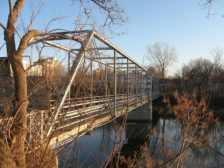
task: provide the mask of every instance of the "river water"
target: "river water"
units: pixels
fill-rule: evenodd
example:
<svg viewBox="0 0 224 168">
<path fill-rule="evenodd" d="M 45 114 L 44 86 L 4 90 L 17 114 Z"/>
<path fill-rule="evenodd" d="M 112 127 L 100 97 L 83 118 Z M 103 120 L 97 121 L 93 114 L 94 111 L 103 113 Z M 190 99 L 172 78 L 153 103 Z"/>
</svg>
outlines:
<svg viewBox="0 0 224 168">
<path fill-rule="evenodd" d="M 187 167 L 200 167 L 204 168 L 219 167 L 224 167 L 224 129 L 222 121 L 205 132 L 197 132 L 194 134 L 188 133 L 184 135 L 178 120 L 172 119 L 165 119 L 161 118 L 153 122 L 129 122 L 123 125 L 121 119 L 95 129 L 87 135 L 85 135 L 76 140 L 72 143 L 63 147 L 63 150 L 58 154 L 60 168 L 67 167 L 75 168 L 81 167 L 79 168 L 116 167 Z"/>
</svg>

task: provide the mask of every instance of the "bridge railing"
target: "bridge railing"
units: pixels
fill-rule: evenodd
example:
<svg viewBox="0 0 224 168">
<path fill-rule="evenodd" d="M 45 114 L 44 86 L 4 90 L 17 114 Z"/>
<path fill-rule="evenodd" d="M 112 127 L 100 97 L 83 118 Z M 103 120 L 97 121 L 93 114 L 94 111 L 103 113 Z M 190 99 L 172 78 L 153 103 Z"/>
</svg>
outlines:
<svg viewBox="0 0 224 168">
<path fill-rule="evenodd" d="M 56 127 L 58 131 L 61 131 L 61 129 L 67 129 L 71 128 L 71 129 L 76 125 L 80 124 L 82 122 L 87 122 L 96 120 L 96 119 L 101 117 L 105 117 L 105 115 L 112 116 L 113 112 L 113 106 L 112 102 L 114 97 L 112 95 L 107 98 L 101 96 L 96 98 L 91 101 L 87 99 L 88 100 L 81 100 L 72 102 L 68 102 L 63 108 L 66 112 L 64 113 L 60 113 L 59 116 L 58 121 L 55 122 L 55 129 Z M 143 104 L 148 101 L 148 97 L 147 96 L 143 97 L 140 93 L 139 95 L 133 95 L 129 97 L 129 101 L 127 103 L 127 99 L 126 95 L 121 95 L 117 96 L 117 102 L 116 106 L 117 112 L 117 116 L 119 116 L 126 113 L 131 109 L 132 109 L 141 104 Z M 137 97 L 137 102 L 136 100 Z"/>
</svg>

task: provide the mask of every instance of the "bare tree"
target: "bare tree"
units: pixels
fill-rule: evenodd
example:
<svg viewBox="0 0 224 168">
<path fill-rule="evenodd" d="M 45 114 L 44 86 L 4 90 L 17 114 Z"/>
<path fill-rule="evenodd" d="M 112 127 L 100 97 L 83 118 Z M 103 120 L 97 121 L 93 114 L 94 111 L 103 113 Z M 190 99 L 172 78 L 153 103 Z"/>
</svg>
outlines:
<svg viewBox="0 0 224 168">
<path fill-rule="evenodd" d="M 159 77 L 161 78 L 162 82 L 162 89 L 161 87 L 163 94 L 165 91 L 165 86 L 164 88 L 166 74 L 168 70 L 169 66 L 170 66 L 177 60 L 177 56 L 174 48 L 170 46 L 166 43 L 162 43 L 156 42 L 158 43 L 153 44 L 153 46 L 149 46 L 147 51 L 148 53 L 148 58 L 150 62 L 152 67 L 155 67 L 157 72 L 159 73 Z M 164 133 L 165 125 L 165 118 L 163 121 L 163 131 Z"/>
<path fill-rule="evenodd" d="M 30 30 L 31 26 L 29 28 L 18 40 L 18 47 L 17 44 L 17 40 L 16 36 L 19 31 L 16 29 L 18 18 L 22 10 L 26 0 L 8 0 L 9 12 L 6 24 L 0 22 L 0 26 L 4 31 L 4 38 L 6 46 L 7 56 L 13 72 L 14 80 L 15 93 L 14 94 L 14 107 L 12 115 L 14 119 L 14 122 L 10 131 L 9 141 L 10 149 L 17 167 L 20 168 L 26 168 L 25 142 L 27 125 L 27 109 L 28 105 L 27 82 L 27 78 L 26 71 L 23 64 L 23 56 L 25 51 L 28 46 L 30 39 L 36 36 L 45 35 L 48 33 L 37 30 Z M 99 7 L 100 10 L 104 11 L 106 18 L 104 25 L 109 24 L 116 24 L 119 22 L 124 22 L 123 16 L 123 12 L 115 1 L 107 0 L 91 0 L 84 2 L 87 4 L 92 3 Z M 84 1 L 80 0 L 79 1 L 82 5 Z M 86 9 L 86 6 L 83 7 Z"/>
<path fill-rule="evenodd" d="M 190 89 L 196 90 L 198 94 L 198 96 L 207 95 L 209 90 L 208 88 L 210 87 L 209 84 L 209 83 L 213 69 L 213 63 L 206 59 L 201 58 L 194 60 L 190 61 L 187 67 L 186 71 L 186 76 L 189 82 L 191 82 L 190 87 L 192 88 Z"/>
<path fill-rule="evenodd" d="M 200 0 L 202 1 L 202 5 L 207 8 L 208 8 L 209 11 L 211 7 L 215 1 L 216 0 Z M 209 13 L 208 12 L 208 14 L 209 14 Z"/>
<path fill-rule="evenodd" d="M 213 96 L 217 96 L 219 90 L 221 85 L 220 85 L 221 83 L 220 78 L 221 80 L 220 76 L 222 72 L 223 68 L 222 70 L 221 62 L 221 58 L 223 54 L 223 50 L 219 48 L 215 48 L 211 50 L 211 54 L 213 58 L 213 67 L 214 65 L 212 76 L 212 88 L 213 86 L 212 90 Z"/>
<path fill-rule="evenodd" d="M 152 74 L 156 76 L 159 76 L 159 74 L 156 68 L 150 65 L 145 67 L 147 69 L 147 73 L 150 74 Z"/>
<path fill-rule="evenodd" d="M 200 0 L 200 5 L 201 5 L 203 9 L 207 10 L 207 17 L 213 16 L 211 15 L 217 15 L 217 12 L 219 11 L 214 12 L 216 13 L 214 14 L 213 8 L 214 10 L 214 6 L 218 4 L 220 2 L 216 0 Z M 223 15 L 222 13 L 221 16 Z"/>
<path fill-rule="evenodd" d="M 174 48 L 170 46 L 166 43 L 162 43 L 158 42 L 154 44 L 152 45 L 154 46 L 149 46 L 147 50 L 148 54 L 148 58 L 153 67 L 155 67 L 159 73 L 161 78 L 163 79 L 166 77 L 168 69 L 173 63 L 177 61 L 177 56 Z"/>
</svg>

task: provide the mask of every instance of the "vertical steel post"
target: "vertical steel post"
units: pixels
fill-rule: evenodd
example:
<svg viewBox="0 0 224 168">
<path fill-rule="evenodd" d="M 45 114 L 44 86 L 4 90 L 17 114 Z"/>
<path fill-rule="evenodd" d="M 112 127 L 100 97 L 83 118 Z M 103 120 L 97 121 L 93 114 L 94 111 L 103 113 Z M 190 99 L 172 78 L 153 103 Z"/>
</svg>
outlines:
<svg viewBox="0 0 224 168">
<path fill-rule="evenodd" d="M 129 62 L 127 58 L 127 109 L 129 112 Z"/>
<path fill-rule="evenodd" d="M 152 105 L 152 93 L 153 89 L 152 91 L 153 87 L 152 89 L 153 85 L 153 78 L 150 74 L 150 102 L 151 116 L 151 120 L 153 116 Z"/>
<path fill-rule="evenodd" d="M 68 54 L 68 76 L 70 76 L 70 63 L 71 59 L 70 61 L 71 57 L 70 52 Z M 68 97 L 69 101 L 68 99 L 69 103 L 69 107 L 71 104 L 70 100 L 71 96 L 71 87 L 69 90 Z"/>
<path fill-rule="evenodd" d="M 150 82 L 149 95 L 149 96 L 150 102 L 151 100 L 152 96 L 151 98 L 152 90 L 152 76 L 150 74 L 149 78 Z"/>
<path fill-rule="evenodd" d="M 107 71 L 107 67 L 105 65 L 105 96 L 107 99 L 108 95 L 107 96 L 108 93 L 108 82 Z"/>
<path fill-rule="evenodd" d="M 142 68 L 141 71 L 141 104 L 143 101 L 143 87 L 144 83 L 143 78 L 144 80 L 143 76 L 143 72 L 144 72 Z"/>
<path fill-rule="evenodd" d="M 107 72 L 107 66 L 105 66 L 105 103 L 104 103 L 107 108 L 107 106 L 108 104 L 110 100 L 109 101 L 108 92 L 108 79 L 107 75 L 108 77 Z"/>
<path fill-rule="evenodd" d="M 91 82 L 90 86 L 90 90 L 91 94 L 90 92 L 90 97 L 91 105 L 90 103 L 92 109 L 92 105 L 93 93 L 93 62 L 91 58 L 90 67 L 90 73 L 91 77 L 90 81 L 91 79 L 90 83 Z"/>
<path fill-rule="evenodd" d="M 116 64 L 116 52 L 114 49 L 114 110 L 113 108 L 114 112 L 114 118 L 116 115 L 116 104 L 117 90 L 117 79 Z"/>
<path fill-rule="evenodd" d="M 68 56 L 68 74 L 70 71 L 70 63 L 71 55 L 69 51 Z"/>
<path fill-rule="evenodd" d="M 134 81 L 135 85 L 135 103 L 137 107 L 137 101 L 138 97 L 137 92 L 137 65 L 135 65 L 135 83 Z"/>
</svg>

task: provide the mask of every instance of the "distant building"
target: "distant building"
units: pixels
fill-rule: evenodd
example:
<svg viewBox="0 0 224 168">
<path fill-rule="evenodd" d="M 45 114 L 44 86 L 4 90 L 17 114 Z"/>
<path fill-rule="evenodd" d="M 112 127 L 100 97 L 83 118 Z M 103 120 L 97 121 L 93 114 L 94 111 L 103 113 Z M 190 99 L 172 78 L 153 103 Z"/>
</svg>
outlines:
<svg viewBox="0 0 224 168">
<path fill-rule="evenodd" d="M 34 63 L 28 71 L 28 76 L 52 76 L 61 75 L 62 73 L 62 66 L 61 64 L 56 58 L 52 57 L 47 57 L 49 58 L 42 59 L 37 62 L 34 62 Z"/>
</svg>

